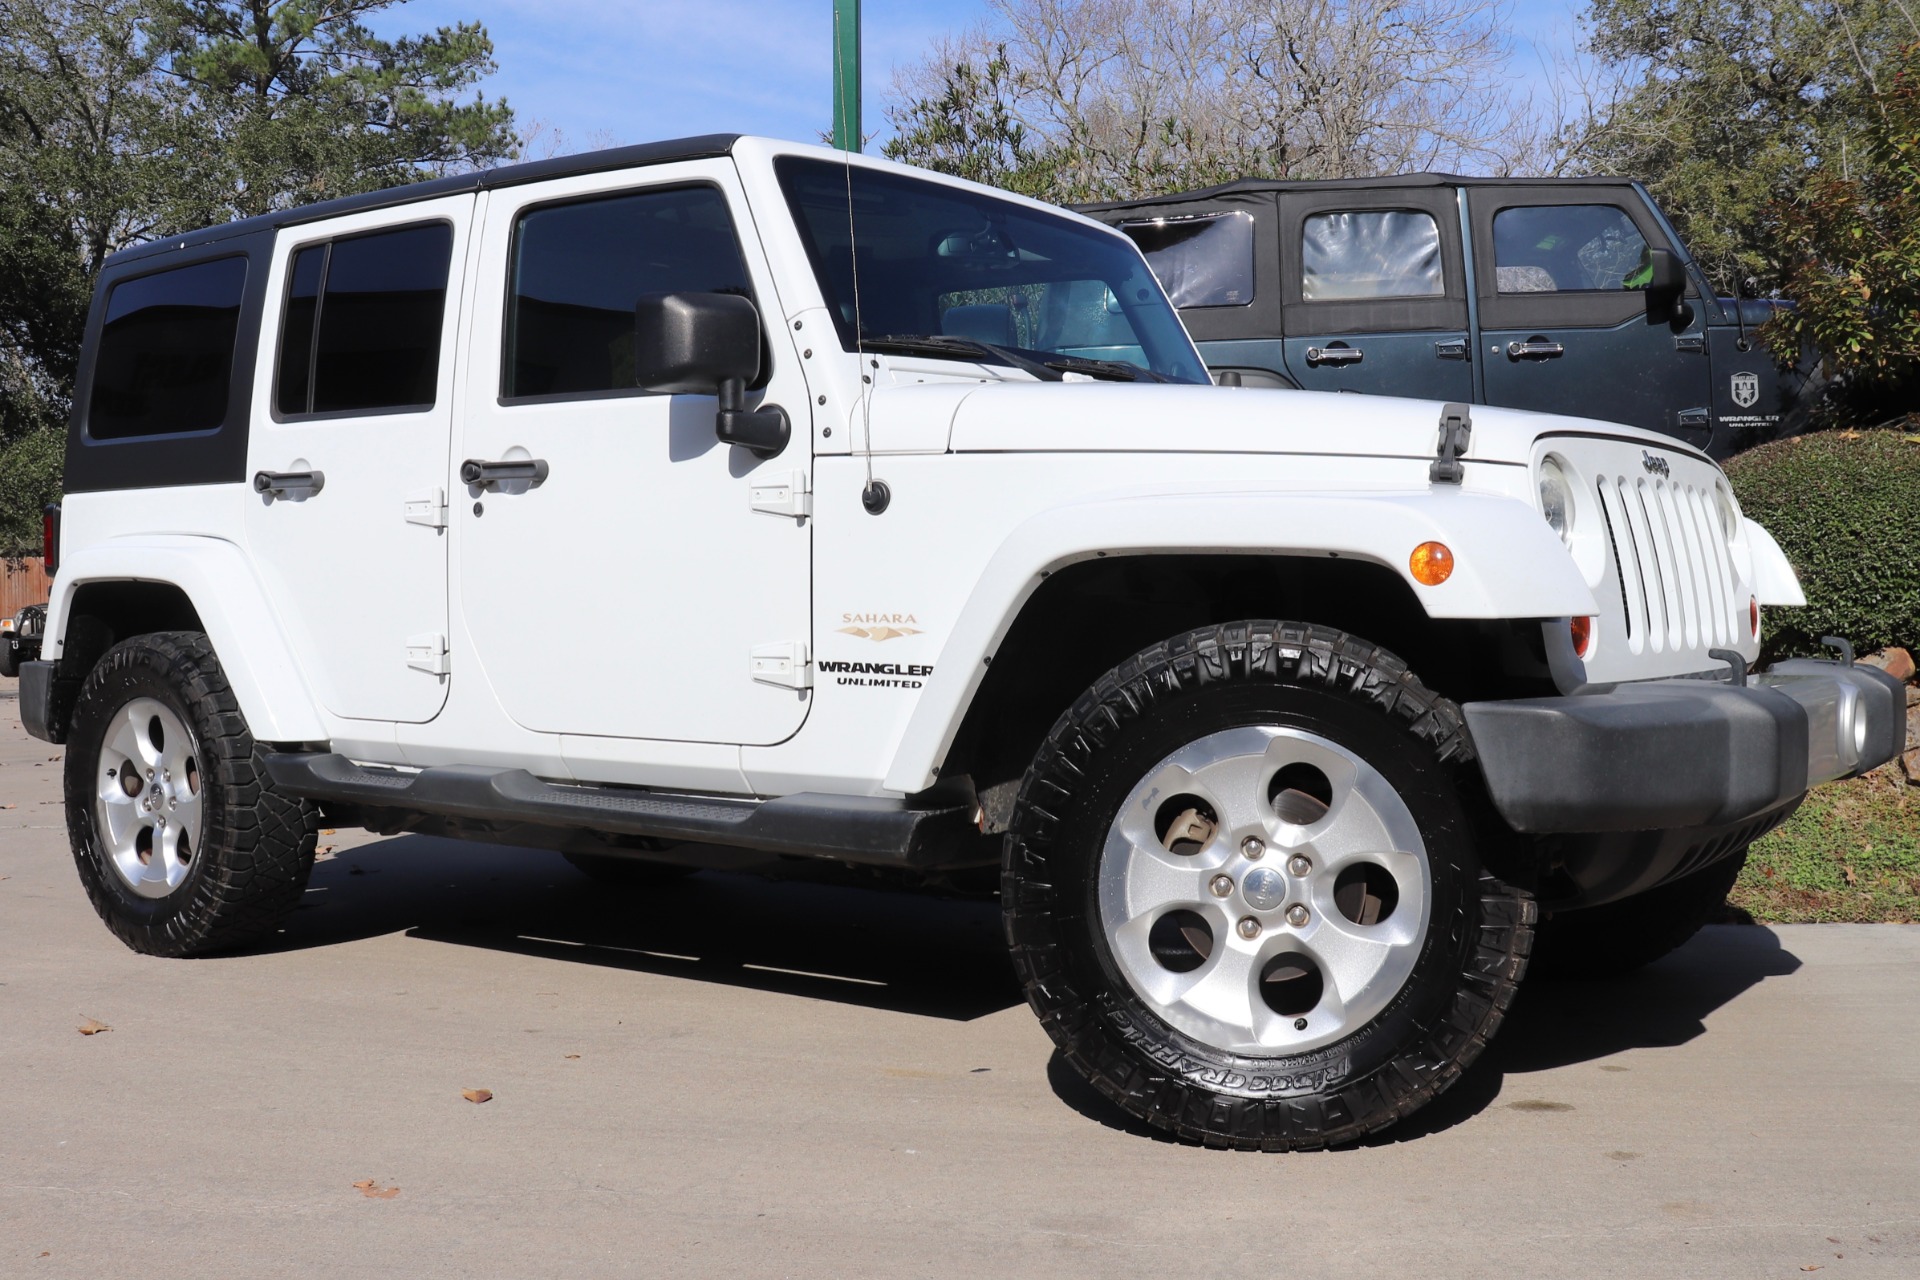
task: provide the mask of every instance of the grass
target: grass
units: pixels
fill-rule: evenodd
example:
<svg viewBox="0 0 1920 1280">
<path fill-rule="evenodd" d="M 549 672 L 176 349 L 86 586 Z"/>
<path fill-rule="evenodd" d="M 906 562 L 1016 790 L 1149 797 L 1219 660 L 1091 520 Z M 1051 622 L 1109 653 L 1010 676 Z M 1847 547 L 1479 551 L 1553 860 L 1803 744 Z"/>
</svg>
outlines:
<svg viewBox="0 0 1920 1280">
<path fill-rule="evenodd" d="M 1910 785 L 1897 760 L 1863 777 L 1818 787 L 1788 822 L 1752 847 L 1745 869 L 1729 898 L 1729 906 L 1749 913 L 1756 923 L 1849 922 L 1920 923 L 1920 786 Z"/>
</svg>

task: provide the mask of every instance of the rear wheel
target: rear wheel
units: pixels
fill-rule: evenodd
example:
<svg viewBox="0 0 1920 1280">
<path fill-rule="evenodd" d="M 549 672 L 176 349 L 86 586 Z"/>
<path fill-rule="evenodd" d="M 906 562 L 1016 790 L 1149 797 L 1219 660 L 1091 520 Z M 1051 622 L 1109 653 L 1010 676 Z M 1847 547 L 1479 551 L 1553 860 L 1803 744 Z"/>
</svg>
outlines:
<svg viewBox="0 0 1920 1280">
<path fill-rule="evenodd" d="M 1683 878 L 1626 899 L 1596 907 L 1554 914 L 1540 923 L 1533 956 L 1533 973 L 1549 978 L 1596 979 L 1624 975 L 1660 959 L 1686 943 L 1721 910 L 1747 859 L 1746 850 Z"/>
<path fill-rule="evenodd" d="M 274 930 L 301 899 L 313 859 L 318 814 L 310 803 L 275 793 L 262 766 L 259 753 L 207 638 L 199 633 L 169 632 L 134 637 L 110 649 L 88 675 L 75 702 L 65 767 L 65 800 L 71 844 L 82 885 L 108 928 L 136 951 L 167 956 L 196 955 L 247 944 Z"/>
<path fill-rule="evenodd" d="M 4 639 L 0 639 L 0 676 L 9 678 L 17 676 L 19 660 L 17 653 L 12 642 Z"/>
<path fill-rule="evenodd" d="M 1409 1115 L 1455 1081 L 1497 1028 L 1524 969 L 1535 911 L 1531 900 L 1480 870 L 1470 749 L 1457 708 L 1426 690 L 1394 656 L 1336 631 L 1254 621 L 1196 631 L 1141 653 L 1098 681 L 1055 726 L 1024 782 L 1007 845 L 1002 898 L 1015 963 L 1030 1002 L 1068 1061 L 1121 1108 L 1191 1142 L 1274 1150 L 1348 1142 Z"/>
</svg>

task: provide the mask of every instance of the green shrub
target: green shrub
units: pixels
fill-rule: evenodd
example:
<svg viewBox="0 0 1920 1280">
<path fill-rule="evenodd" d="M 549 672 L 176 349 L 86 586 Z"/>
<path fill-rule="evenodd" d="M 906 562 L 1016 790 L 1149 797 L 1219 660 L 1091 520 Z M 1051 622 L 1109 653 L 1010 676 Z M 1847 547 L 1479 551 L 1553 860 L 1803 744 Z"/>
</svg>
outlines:
<svg viewBox="0 0 1920 1280">
<path fill-rule="evenodd" d="M 1766 610 L 1763 643 L 1768 656 L 1817 651 L 1821 635 L 1845 636 L 1863 653 L 1891 645 L 1920 647 L 1920 435 L 1894 430 L 1819 433 L 1768 444 L 1730 460 L 1727 472 L 1746 516 L 1764 526 L 1775 538 L 1798 573 L 1808 601 L 1806 608 Z"/>
<path fill-rule="evenodd" d="M 61 431 L 35 431 L 8 445 L 0 445 L 0 557 L 29 553 L 38 555 L 42 542 L 41 511 L 45 504 L 59 500 L 64 460 L 65 433 Z"/>
</svg>

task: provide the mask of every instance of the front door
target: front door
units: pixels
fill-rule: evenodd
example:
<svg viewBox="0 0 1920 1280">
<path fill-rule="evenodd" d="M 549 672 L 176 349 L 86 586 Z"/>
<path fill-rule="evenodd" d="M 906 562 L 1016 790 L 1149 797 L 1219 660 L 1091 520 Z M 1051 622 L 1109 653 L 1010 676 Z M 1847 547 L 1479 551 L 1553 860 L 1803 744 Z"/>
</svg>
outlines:
<svg viewBox="0 0 1920 1280">
<path fill-rule="evenodd" d="M 1678 325 L 1647 321 L 1645 292 L 1649 248 L 1674 249 L 1633 187 L 1581 186 L 1475 187 L 1470 194 L 1481 330 L 1476 355 L 1485 362 L 1484 397 L 1489 404 L 1602 419 L 1662 431 L 1703 449 L 1713 436 L 1704 308 L 1690 285 L 1690 320 Z"/>
<path fill-rule="evenodd" d="M 1282 271 L 1281 282 L 1285 358 L 1288 372 L 1304 390 L 1355 391 L 1458 402 L 1474 399 L 1458 200 L 1451 187 L 1285 193 L 1281 198 Z"/>
<path fill-rule="evenodd" d="M 447 697 L 448 556 L 444 512 L 461 278 L 475 197 L 461 195 L 284 231 L 275 250 L 254 392 L 248 473 L 261 488 L 249 496 L 245 527 L 253 564 L 322 706 L 337 717 L 417 723 L 434 719 Z"/>
<path fill-rule="evenodd" d="M 779 495 L 807 490 L 810 398 L 731 164 L 712 161 L 587 176 L 488 194 L 479 271 L 487 304 L 476 310 L 467 405 L 455 457 L 461 605 L 480 675 L 515 723 L 545 733 L 763 745 L 790 737 L 805 717 L 810 588 L 810 522 L 780 508 Z M 634 386 L 635 304 L 643 295 L 685 291 L 738 293 L 757 302 L 769 341 L 756 402 L 783 406 L 792 419 L 792 441 L 781 455 L 764 460 L 715 439 L 715 397 L 640 393 Z M 524 462 L 539 478 L 508 479 L 491 488 L 459 484 L 459 464 Z"/>
</svg>

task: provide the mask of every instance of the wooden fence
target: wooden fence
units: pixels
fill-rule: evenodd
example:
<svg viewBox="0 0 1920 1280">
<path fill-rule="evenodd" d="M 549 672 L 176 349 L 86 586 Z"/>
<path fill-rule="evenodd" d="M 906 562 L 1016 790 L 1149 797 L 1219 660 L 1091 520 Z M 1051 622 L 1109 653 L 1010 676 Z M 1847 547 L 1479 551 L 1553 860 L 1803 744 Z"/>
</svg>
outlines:
<svg viewBox="0 0 1920 1280">
<path fill-rule="evenodd" d="M 26 557 L 19 560 L 0 559 L 0 617 L 10 617 L 21 608 L 28 605 L 45 603 L 49 597 L 51 581 L 40 557 Z"/>
</svg>

